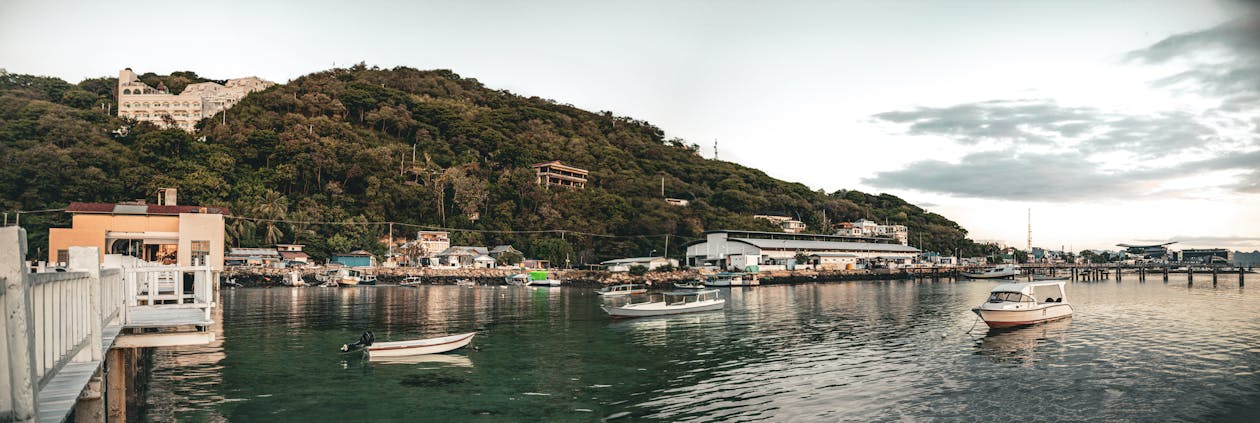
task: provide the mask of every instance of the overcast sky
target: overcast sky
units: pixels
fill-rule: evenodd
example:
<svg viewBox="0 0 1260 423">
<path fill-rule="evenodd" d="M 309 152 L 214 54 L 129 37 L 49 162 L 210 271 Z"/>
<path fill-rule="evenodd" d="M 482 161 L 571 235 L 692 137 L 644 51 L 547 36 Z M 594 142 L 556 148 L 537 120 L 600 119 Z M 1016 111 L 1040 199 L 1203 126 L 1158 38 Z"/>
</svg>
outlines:
<svg viewBox="0 0 1260 423">
<path fill-rule="evenodd" d="M 213 79 L 254 75 L 281 82 L 318 70 L 360 62 L 387 67 L 445 68 L 497 88 L 651 121 L 672 136 L 700 144 L 708 158 L 717 139 L 720 158 L 760 169 L 776 177 L 827 190 L 848 189 L 891 193 L 959 222 L 976 238 L 1025 246 L 1028 208 L 1032 210 L 1033 245 L 1055 248 L 1111 248 L 1120 242 L 1181 241 L 1180 247 L 1260 248 L 1260 23 L 1255 2 L 1215 0 L 970 1 L 788 2 L 695 1 L 449 2 L 396 1 L 318 2 L 82 2 L 0 0 L 0 67 L 12 72 L 57 76 L 73 82 L 130 67 L 141 73 L 191 70 Z"/>
</svg>

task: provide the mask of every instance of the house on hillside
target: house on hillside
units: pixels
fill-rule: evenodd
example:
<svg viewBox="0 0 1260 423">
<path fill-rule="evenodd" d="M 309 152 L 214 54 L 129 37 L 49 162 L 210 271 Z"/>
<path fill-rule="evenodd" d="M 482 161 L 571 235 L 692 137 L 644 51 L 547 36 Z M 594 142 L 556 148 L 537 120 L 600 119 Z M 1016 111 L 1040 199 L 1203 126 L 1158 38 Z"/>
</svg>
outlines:
<svg viewBox="0 0 1260 423">
<path fill-rule="evenodd" d="M 805 223 L 786 216 L 770 215 L 754 215 L 753 217 L 757 219 L 769 220 L 779 225 L 785 233 L 800 233 L 806 231 L 806 225 Z"/>
<path fill-rule="evenodd" d="M 548 187 L 553 185 L 580 189 L 584 189 L 589 172 L 586 170 L 566 165 L 556 159 L 555 161 L 539 163 L 532 165 L 536 172 L 538 184 Z"/>
</svg>

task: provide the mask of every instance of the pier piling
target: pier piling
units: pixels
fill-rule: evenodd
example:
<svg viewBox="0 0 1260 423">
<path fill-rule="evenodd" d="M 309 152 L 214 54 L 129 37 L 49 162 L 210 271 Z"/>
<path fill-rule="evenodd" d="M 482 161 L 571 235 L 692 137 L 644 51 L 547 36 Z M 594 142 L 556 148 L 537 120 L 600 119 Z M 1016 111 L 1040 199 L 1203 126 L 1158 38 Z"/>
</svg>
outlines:
<svg viewBox="0 0 1260 423">
<path fill-rule="evenodd" d="M 1212 279 L 1213 287 L 1217 287 L 1218 273 L 1218 267 L 1213 265 L 1212 270 Z"/>
<path fill-rule="evenodd" d="M 1165 283 L 1168 282 L 1169 278 L 1169 266 L 1165 265 L 1163 269 L 1163 280 Z"/>
<path fill-rule="evenodd" d="M 1188 285 L 1193 285 L 1194 277 L 1194 271 L 1193 267 L 1188 267 L 1187 270 Z"/>
</svg>

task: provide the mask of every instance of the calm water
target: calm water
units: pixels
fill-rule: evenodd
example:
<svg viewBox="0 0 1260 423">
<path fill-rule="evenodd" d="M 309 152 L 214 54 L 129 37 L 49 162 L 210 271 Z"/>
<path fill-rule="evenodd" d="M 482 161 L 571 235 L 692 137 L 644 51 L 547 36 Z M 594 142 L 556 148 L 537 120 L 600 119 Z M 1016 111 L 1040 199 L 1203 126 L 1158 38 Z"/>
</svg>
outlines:
<svg viewBox="0 0 1260 423">
<path fill-rule="evenodd" d="M 982 301 L 995 282 L 863 282 L 776 286 L 728 290 L 726 311 L 665 318 L 612 321 L 598 308 L 601 300 L 588 289 L 501 287 L 239 289 L 222 292 L 219 341 L 211 346 L 157 349 L 144 413 L 149 420 L 240 421 L 424 420 L 429 421 L 595 421 L 603 419 L 693 421 L 974 420 L 1254 420 L 1260 413 L 1260 278 L 1249 275 L 1249 287 L 1239 290 L 1235 274 L 1213 289 L 1210 276 L 1199 275 L 1191 288 L 1176 274 L 1168 285 L 1159 280 L 1069 284 L 1068 295 L 1077 312 L 1072 320 L 1004 332 L 991 332 L 968 310 Z M 370 327 L 380 340 L 398 340 L 477 330 L 473 348 L 412 363 L 379 363 L 337 353 L 337 348 Z"/>
</svg>

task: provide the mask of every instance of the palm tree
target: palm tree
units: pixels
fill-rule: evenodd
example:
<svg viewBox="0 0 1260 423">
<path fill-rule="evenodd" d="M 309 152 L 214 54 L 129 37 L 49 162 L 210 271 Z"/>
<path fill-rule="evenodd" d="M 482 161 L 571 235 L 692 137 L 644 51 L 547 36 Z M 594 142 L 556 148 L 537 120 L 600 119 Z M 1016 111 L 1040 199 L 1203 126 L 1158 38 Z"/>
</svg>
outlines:
<svg viewBox="0 0 1260 423">
<path fill-rule="evenodd" d="M 262 201 L 254 207 L 254 212 L 258 218 L 263 219 L 262 224 L 264 231 L 264 242 L 267 244 L 274 244 L 282 239 L 284 234 L 278 225 L 279 221 L 285 219 L 287 212 L 287 200 L 282 194 L 270 189 L 263 196 Z"/>
</svg>

